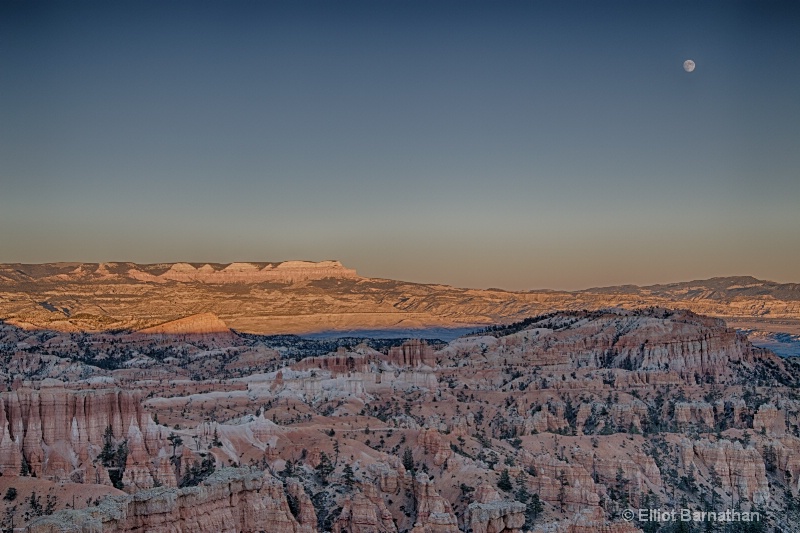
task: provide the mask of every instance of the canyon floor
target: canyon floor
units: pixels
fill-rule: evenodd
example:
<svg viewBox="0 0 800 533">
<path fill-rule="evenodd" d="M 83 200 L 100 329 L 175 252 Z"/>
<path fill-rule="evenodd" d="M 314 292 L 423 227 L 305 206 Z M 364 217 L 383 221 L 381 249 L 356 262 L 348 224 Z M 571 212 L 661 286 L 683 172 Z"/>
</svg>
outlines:
<svg viewBox="0 0 800 533">
<path fill-rule="evenodd" d="M 799 287 L 737 277 L 644 288 L 622 287 L 577 292 L 474 290 L 363 278 L 335 261 L 220 265 L 61 264 L 0 266 L 0 378 L 7 384 L 0 396 L 0 484 L 2 529 L 35 532 L 61 531 L 432 533 L 703 531 L 797 531 L 800 517 L 800 360 L 779 356 L 762 346 L 778 343 L 794 350 L 800 320 Z M 739 522 L 629 519 L 630 509 L 736 512 Z M 415 331 L 439 333 L 426 340 L 406 338 Z"/>
</svg>

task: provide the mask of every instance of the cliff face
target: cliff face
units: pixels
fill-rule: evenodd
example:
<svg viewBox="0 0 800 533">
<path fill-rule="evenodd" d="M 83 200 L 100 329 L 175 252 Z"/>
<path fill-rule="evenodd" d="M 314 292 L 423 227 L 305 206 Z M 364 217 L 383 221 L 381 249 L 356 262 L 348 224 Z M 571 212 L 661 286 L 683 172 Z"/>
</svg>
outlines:
<svg viewBox="0 0 800 533">
<path fill-rule="evenodd" d="M 66 481 L 109 484 L 107 471 L 97 459 L 104 446 L 106 429 L 111 427 L 114 437 L 114 445 L 127 438 L 129 450 L 128 461 L 130 468 L 127 472 L 134 487 L 145 488 L 152 486 L 155 480 L 164 485 L 175 485 L 175 477 L 170 471 L 159 468 L 159 454 L 166 446 L 167 429 L 153 423 L 149 414 L 142 409 L 140 393 L 115 389 L 85 390 L 71 390 L 58 385 L 39 389 L 22 389 L 0 394 L 0 470 L 5 475 L 19 475 L 23 458 L 37 477 L 59 481 Z"/>
<path fill-rule="evenodd" d="M 222 469 L 196 487 L 184 488 L 155 488 L 132 495 L 108 498 L 95 508 L 63 511 L 32 521 L 26 529 L 26 533 L 82 533 L 112 531 L 119 533 L 145 531 L 152 533 L 316 533 L 316 519 L 307 496 L 299 500 L 301 523 L 292 514 L 281 482 L 267 474 L 252 472 L 246 469 Z"/>
</svg>

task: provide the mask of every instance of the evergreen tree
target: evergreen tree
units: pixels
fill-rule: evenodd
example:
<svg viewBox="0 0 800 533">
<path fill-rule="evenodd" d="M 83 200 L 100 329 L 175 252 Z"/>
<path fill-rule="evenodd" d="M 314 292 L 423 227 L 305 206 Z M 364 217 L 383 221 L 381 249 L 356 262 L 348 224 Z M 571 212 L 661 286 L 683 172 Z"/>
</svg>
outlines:
<svg viewBox="0 0 800 533">
<path fill-rule="evenodd" d="M 183 444 L 182 438 L 174 433 L 170 433 L 167 439 L 171 443 L 173 450 L 172 457 L 175 457 L 177 447 Z"/>
<path fill-rule="evenodd" d="M 501 474 L 499 479 L 497 483 L 498 488 L 499 488 L 505 492 L 510 492 L 513 488 L 509 474 L 508 469 L 504 469 Z"/>
<path fill-rule="evenodd" d="M 333 465 L 328 456 L 325 452 L 322 452 L 320 458 L 320 462 L 316 468 L 316 472 L 319 478 L 323 485 L 328 485 L 328 478 L 334 469 Z"/>
<path fill-rule="evenodd" d="M 533 494 L 533 495 L 527 503 L 526 507 L 524 528 L 529 529 L 533 527 L 533 523 L 540 515 L 543 511 L 543 505 L 537 492 Z"/>
<path fill-rule="evenodd" d="M 349 464 L 345 464 L 343 471 L 343 475 L 344 483 L 348 486 L 353 486 L 355 482 L 354 472 Z"/>
<path fill-rule="evenodd" d="M 294 464 L 293 460 L 288 460 L 285 462 L 285 466 L 283 470 L 278 473 L 283 477 L 293 477 L 295 473 Z"/>
<path fill-rule="evenodd" d="M 30 497 L 26 500 L 29 506 L 29 512 L 31 516 L 37 517 L 42 515 L 44 510 L 41 504 L 41 497 L 36 495 L 36 491 L 33 491 Z"/>
<path fill-rule="evenodd" d="M 405 469 L 413 476 L 415 472 L 415 464 L 412 452 L 409 448 L 405 448 L 402 462 Z"/>
<path fill-rule="evenodd" d="M 558 499 L 560 506 L 560 511 L 564 512 L 566 501 L 566 497 L 567 493 L 566 488 L 569 484 L 567 479 L 565 470 L 561 470 L 559 477 L 560 482 L 560 486 L 558 495 Z"/>
<path fill-rule="evenodd" d="M 101 452 L 98 456 L 104 466 L 108 467 L 114 456 L 115 449 L 114 440 L 114 433 L 111 425 L 108 425 L 105 430 L 103 437 L 103 447 Z"/>
<path fill-rule="evenodd" d="M 217 428 L 215 428 L 212 441 L 211 443 L 212 447 L 222 447 L 222 442 L 220 441 Z"/>
</svg>

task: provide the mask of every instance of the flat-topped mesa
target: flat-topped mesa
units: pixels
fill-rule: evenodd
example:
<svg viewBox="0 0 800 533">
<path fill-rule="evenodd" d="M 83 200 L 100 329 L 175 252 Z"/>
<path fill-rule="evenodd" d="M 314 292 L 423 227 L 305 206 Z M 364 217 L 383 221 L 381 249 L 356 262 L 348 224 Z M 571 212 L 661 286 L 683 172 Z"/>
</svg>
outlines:
<svg viewBox="0 0 800 533">
<path fill-rule="evenodd" d="M 141 281 L 163 283 L 168 281 L 185 282 L 197 282 L 211 284 L 244 283 L 246 284 L 271 282 L 284 283 L 292 283 L 330 278 L 343 279 L 358 279 L 356 271 L 345 267 L 338 261 L 311 262 L 307 261 L 287 261 L 280 263 L 256 263 L 242 262 L 213 266 L 209 263 L 198 267 L 188 263 L 173 263 L 164 273 L 156 274 L 144 267 L 133 267 L 128 272 L 128 276 Z"/>
</svg>

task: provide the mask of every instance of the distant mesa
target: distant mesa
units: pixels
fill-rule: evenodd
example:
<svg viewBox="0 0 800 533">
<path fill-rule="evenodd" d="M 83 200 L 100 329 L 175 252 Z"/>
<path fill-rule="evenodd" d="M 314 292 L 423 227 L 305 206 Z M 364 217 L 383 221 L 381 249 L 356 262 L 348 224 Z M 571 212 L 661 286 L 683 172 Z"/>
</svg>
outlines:
<svg viewBox="0 0 800 533">
<path fill-rule="evenodd" d="M 346 268 L 338 261 L 309 262 L 305 261 L 288 261 L 280 263 L 233 263 L 226 265 L 218 265 L 204 264 L 197 266 L 187 263 L 170 264 L 165 272 L 157 274 L 145 266 L 133 266 L 128 272 L 128 276 L 139 281 L 162 283 L 169 281 L 184 282 L 198 282 L 212 284 L 276 282 L 281 283 L 292 283 L 329 278 L 337 278 L 354 279 L 358 277 L 355 270 Z"/>
</svg>

